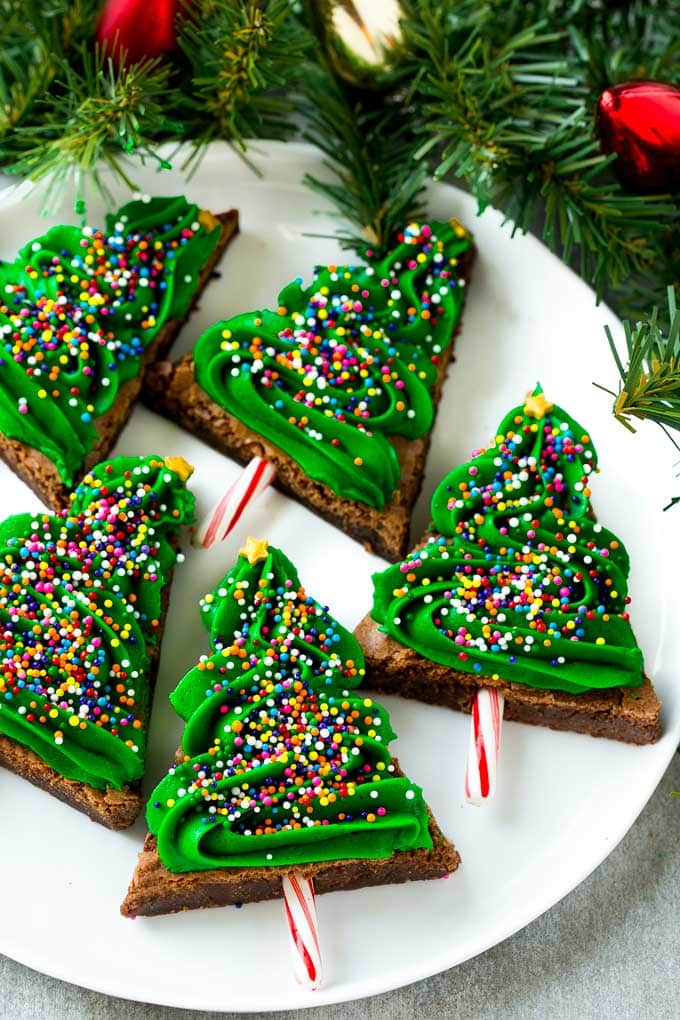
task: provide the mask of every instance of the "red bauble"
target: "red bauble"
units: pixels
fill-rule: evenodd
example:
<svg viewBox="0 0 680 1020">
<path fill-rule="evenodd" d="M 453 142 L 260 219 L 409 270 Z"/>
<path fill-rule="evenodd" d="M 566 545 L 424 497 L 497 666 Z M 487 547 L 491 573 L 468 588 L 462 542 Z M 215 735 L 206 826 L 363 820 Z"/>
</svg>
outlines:
<svg viewBox="0 0 680 1020">
<path fill-rule="evenodd" d="M 599 99 L 597 113 L 597 131 L 604 153 L 617 153 L 617 158 L 612 165 L 614 171 L 625 186 L 638 192 L 651 193 L 680 191 L 680 89 L 667 84 L 651 81 L 632 81 L 613 86 L 604 91 Z"/>
<path fill-rule="evenodd" d="M 174 50 L 177 46 L 176 21 L 178 15 L 186 5 L 180 0 L 107 0 L 100 16 L 96 31 L 96 39 L 116 60 L 120 61 L 121 51 L 125 51 L 126 63 L 130 64 Z"/>
</svg>

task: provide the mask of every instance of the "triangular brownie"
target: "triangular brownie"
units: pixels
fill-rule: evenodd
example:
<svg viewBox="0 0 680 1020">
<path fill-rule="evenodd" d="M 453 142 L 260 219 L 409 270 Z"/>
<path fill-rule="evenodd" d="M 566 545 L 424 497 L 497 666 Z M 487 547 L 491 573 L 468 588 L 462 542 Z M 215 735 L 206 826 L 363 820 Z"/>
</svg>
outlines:
<svg viewBox="0 0 680 1020">
<path fill-rule="evenodd" d="M 496 686 L 505 696 L 505 718 L 642 744 L 655 741 L 660 735 L 660 704 L 650 680 L 644 676 L 643 661 L 627 615 L 629 560 L 621 540 L 594 520 L 589 482 L 598 461 L 589 435 L 564 410 L 547 402 L 539 387 L 502 420 L 493 444 L 444 477 L 432 499 L 432 531 L 405 561 L 374 575 L 374 607 L 355 632 L 366 654 L 366 683 L 375 689 L 468 711 L 479 687 Z"/>
<path fill-rule="evenodd" d="M 9 517 L 0 526 L 0 763 L 112 829 L 131 825 L 142 806 L 140 783 L 145 764 L 147 725 L 179 529 L 193 519 L 193 497 L 184 484 L 192 468 L 181 458 L 119 457 L 93 468 L 73 494 L 69 508 L 54 515 L 37 512 Z"/>
<path fill-rule="evenodd" d="M 385 710 L 356 688 L 363 674 L 363 659 L 357 641 L 303 590 L 292 562 L 265 542 L 250 538 L 233 569 L 202 603 L 203 618 L 210 631 L 212 648 L 180 682 L 170 699 L 187 724 L 176 763 L 152 793 L 146 810 L 150 831 L 121 911 L 126 915 L 149 915 L 279 897 L 282 877 L 293 870 L 314 881 L 317 892 L 443 876 L 456 869 L 459 858 L 430 815 L 419 789 L 402 774 L 388 747 L 394 736 Z"/>
<path fill-rule="evenodd" d="M 166 354 L 226 247 L 239 228 L 236 210 L 216 216 L 180 197 L 136 199 L 107 217 L 105 230 L 63 225 L 50 228 L 44 235 L 26 244 L 13 262 L 0 263 L 0 455 L 46 504 L 56 509 L 67 505 L 71 489 L 92 466 L 107 457 L 131 412 L 148 365 Z"/>
<path fill-rule="evenodd" d="M 304 287 L 298 278 L 279 294 L 278 309 L 249 312 L 215 324 L 199 340 L 193 353 L 174 363 L 159 363 L 147 377 L 145 388 L 148 403 L 221 451 L 245 463 L 256 454 L 276 465 L 275 485 L 387 559 L 397 560 L 408 548 L 411 513 L 421 485 L 432 425 L 461 315 L 467 277 L 475 251 L 469 234 L 459 223 L 409 224 L 388 256 L 359 265 L 317 267 L 312 285 Z"/>
</svg>

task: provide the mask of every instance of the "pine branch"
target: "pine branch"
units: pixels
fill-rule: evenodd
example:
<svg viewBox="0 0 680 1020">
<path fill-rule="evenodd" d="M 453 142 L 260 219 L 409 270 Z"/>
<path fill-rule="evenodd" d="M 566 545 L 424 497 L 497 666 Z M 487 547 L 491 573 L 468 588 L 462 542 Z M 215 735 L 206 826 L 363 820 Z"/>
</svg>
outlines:
<svg viewBox="0 0 680 1020">
<path fill-rule="evenodd" d="M 56 65 L 51 51 L 40 34 L 34 31 L 27 32 L 22 5 L 14 0 L 4 0 L 0 5 L 0 19 L 3 26 L 0 41 L 0 156 L 5 163 L 11 158 L 12 146 L 12 132 L 28 115 L 34 102 L 49 88 L 54 76 Z"/>
<path fill-rule="evenodd" d="M 7 161 L 13 148 L 12 139 L 4 152 L 2 147 L 12 129 L 25 122 L 31 113 L 35 101 L 43 96 L 53 83 L 58 69 L 66 58 L 71 47 L 92 36 L 100 4 L 97 0 L 76 0 L 66 5 L 58 0 L 0 0 L 0 25 L 2 25 L 0 43 L 0 160 Z"/>
<path fill-rule="evenodd" d="M 593 0 L 402 0 L 405 59 L 385 93 L 357 92 L 340 83 L 321 61 L 309 28 L 312 3 L 307 2 L 307 20 L 289 0 L 190 0 L 182 23 L 181 52 L 119 76 L 92 57 L 92 34 L 102 0 L 0 0 L 0 161 L 5 168 L 41 178 L 54 172 L 57 188 L 70 177 L 96 179 L 95 161 L 99 157 L 125 176 L 125 153 L 149 157 L 160 140 L 194 139 L 196 156 L 211 139 L 226 138 L 244 150 L 248 136 L 287 137 L 297 126 L 291 115 L 304 105 L 305 135 L 323 149 L 335 181 L 308 180 L 350 223 L 342 242 L 361 250 L 368 239 L 381 249 L 404 219 L 418 214 L 422 187 L 430 174 L 462 178 L 476 195 L 481 209 L 490 202 L 502 208 L 520 231 L 541 229 L 550 248 L 579 265 L 582 275 L 634 318 L 657 297 L 656 289 L 680 277 L 680 227 L 677 200 L 625 194 L 612 176 L 612 157 L 603 157 L 593 133 L 595 100 L 605 85 L 642 75 L 680 82 L 680 5 L 651 0 L 629 0 L 624 4 Z"/>
<path fill-rule="evenodd" d="M 618 421 L 631 431 L 635 431 L 630 418 L 653 420 L 665 429 L 680 430 L 680 312 L 677 308 L 674 289 L 668 287 L 668 326 L 659 322 L 659 312 L 656 308 L 649 320 L 639 322 L 633 327 L 629 321 L 624 321 L 625 362 L 608 326 L 606 333 L 620 379 L 617 392 L 598 384 L 594 384 L 615 398 L 613 412 Z"/>
<path fill-rule="evenodd" d="M 603 155 L 593 135 L 595 100 L 605 85 L 646 72 L 678 75 L 676 55 L 680 15 L 634 0 L 622 10 L 598 9 L 594 3 L 571 3 L 566 17 L 549 21 L 566 27 L 557 33 L 547 30 L 549 3 L 490 0 L 483 6 L 468 0 L 414 0 L 404 27 L 412 60 L 409 73 L 417 76 L 415 99 L 420 108 L 423 142 L 419 155 L 430 160 L 436 177 L 452 174 L 467 181 L 482 208 L 491 203 L 501 208 L 522 232 L 542 226 L 544 240 L 568 262 L 578 256 L 581 274 L 602 294 L 606 288 L 621 288 L 626 300 L 630 278 L 664 261 L 668 235 L 679 218 L 677 204 L 662 196 L 625 195 L 611 173 L 612 158 Z M 646 303 L 650 303 L 650 286 L 646 284 Z"/>
<path fill-rule="evenodd" d="M 44 0 L 42 7 L 34 0 L 0 0 L 0 14 L 6 13 L 5 45 L 0 51 L 0 159 L 7 171 L 28 175 L 36 180 L 50 177 L 50 202 L 54 202 L 70 178 L 76 179 L 78 191 L 83 192 L 88 178 L 101 190 L 107 190 L 96 163 L 101 162 L 130 184 L 125 156 L 159 159 L 155 151 L 158 141 L 194 139 L 196 157 L 212 139 L 229 138 L 245 149 L 245 139 L 254 136 L 285 137 L 295 128 L 287 119 L 293 104 L 287 94 L 303 70 L 310 35 L 293 16 L 287 0 L 264 0 L 260 3 L 243 3 L 239 0 L 195 0 L 187 9 L 179 39 L 184 53 L 119 69 L 94 49 L 92 38 L 101 0 Z"/>
<path fill-rule="evenodd" d="M 37 117 L 32 124 L 16 127 L 16 135 L 22 142 L 22 156 L 8 169 L 37 181 L 50 178 L 46 202 L 53 204 L 71 180 L 75 181 L 77 198 L 82 200 L 89 178 L 105 195 L 109 192 L 101 172 L 101 163 L 133 188 L 125 158 L 134 152 L 140 158 L 153 157 L 163 166 L 168 164 L 154 153 L 154 138 L 161 134 L 178 134 L 182 128 L 168 119 L 164 108 L 168 90 L 169 71 L 157 59 L 118 69 L 111 59 L 97 51 L 90 53 L 87 44 L 80 47 L 80 71 L 76 62 L 63 62 L 60 68 L 63 78 L 54 78 L 60 92 L 54 95 L 49 94 L 35 104 Z"/>
<path fill-rule="evenodd" d="M 5 162 L 12 157 L 14 147 L 11 133 L 27 119 L 35 101 L 41 97 L 52 82 L 54 74 L 54 63 L 37 38 L 28 49 L 20 44 L 13 45 L 6 35 L 5 40 L 5 48 L 0 50 L 0 159 Z"/>
<path fill-rule="evenodd" d="M 243 150 L 247 149 L 245 139 L 252 137 L 286 137 L 296 129 L 287 118 L 293 107 L 288 93 L 304 70 L 306 54 L 310 44 L 309 34 L 293 16 L 288 0 L 267 0 L 261 3 L 244 3 L 239 0 L 223 0 L 219 4 L 206 0 L 189 8 L 180 31 L 179 42 L 192 68 L 192 87 L 185 98 L 184 111 L 189 121 L 189 132 L 195 139 L 196 154 L 213 139 L 233 140 Z"/>
<path fill-rule="evenodd" d="M 489 32 L 489 9 L 470 4 L 439 3 L 434 0 L 419 0 L 404 26 L 408 48 L 413 55 L 404 75 L 416 79 L 415 93 L 423 105 L 420 128 L 424 140 L 418 155 L 432 158 L 435 178 L 442 178 L 451 171 L 467 180 L 483 209 L 493 198 L 494 183 L 499 171 L 512 177 L 522 169 L 524 146 L 533 146 L 553 132 L 556 126 L 573 117 L 583 99 L 579 93 L 563 96 L 556 89 L 576 85 L 556 44 L 562 41 L 559 33 L 546 33 L 542 22 L 508 33 L 500 46 Z M 552 101 L 540 131 L 536 124 L 536 110 L 546 110 L 546 98 Z"/>
<path fill-rule="evenodd" d="M 670 222 L 676 214 L 675 206 L 663 196 L 641 196 L 625 194 L 617 183 L 601 176 L 611 159 L 600 154 L 597 142 L 584 137 L 580 127 L 575 126 L 526 148 L 524 171 L 518 178 L 497 183 L 493 192 L 494 202 L 502 208 L 518 229 L 527 231 L 535 227 L 541 213 L 543 217 L 542 235 L 552 250 L 557 251 L 566 262 L 573 261 L 576 252 L 581 276 L 593 285 L 599 297 L 606 287 L 621 288 L 635 273 L 647 273 L 654 262 L 662 257 L 659 223 Z"/>
<path fill-rule="evenodd" d="M 382 253 L 389 245 L 395 233 L 410 218 L 419 216 L 423 212 L 422 195 L 427 177 L 427 165 L 414 159 L 418 143 L 409 124 L 409 114 L 403 103 L 379 97 L 377 107 L 352 98 L 350 91 L 340 84 L 319 55 L 319 63 L 307 72 L 304 83 L 305 138 L 326 153 L 324 164 L 336 180 L 329 182 L 307 173 L 304 183 L 335 205 L 338 214 L 355 229 L 341 231 L 336 235 L 342 245 L 363 254 L 368 244 L 375 253 Z"/>
</svg>

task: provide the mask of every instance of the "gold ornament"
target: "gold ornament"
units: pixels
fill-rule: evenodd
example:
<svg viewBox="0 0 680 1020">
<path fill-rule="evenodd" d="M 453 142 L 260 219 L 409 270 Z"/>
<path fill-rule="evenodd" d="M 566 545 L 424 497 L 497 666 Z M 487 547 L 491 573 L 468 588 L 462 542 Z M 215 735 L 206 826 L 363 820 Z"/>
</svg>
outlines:
<svg viewBox="0 0 680 1020">
<path fill-rule="evenodd" d="M 165 457 L 164 462 L 165 466 L 170 470 L 176 473 L 182 481 L 186 481 L 193 473 L 194 467 L 180 455 L 175 457 Z"/>
<path fill-rule="evenodd" d="M 319 32 L 329 59 L 336 73 L 352 85 L 367 88 L 379 88 L 388 84 L 392 73 L 403 57 L 403 38 L 400 21 L 404 14 L 398 0 L 321 0 L 313 6 Z"/>
<path fill-rule="evenodd" d="M 259 561 L 267 558 L 268 554 L 268 544 L 267 540 L 257 539 L 252 536 L 249 536 L 244 546 L 239 551 L 239 555 L 243 556 L 248 559 L 248 562 L 252 565 Z"/>
</svg>

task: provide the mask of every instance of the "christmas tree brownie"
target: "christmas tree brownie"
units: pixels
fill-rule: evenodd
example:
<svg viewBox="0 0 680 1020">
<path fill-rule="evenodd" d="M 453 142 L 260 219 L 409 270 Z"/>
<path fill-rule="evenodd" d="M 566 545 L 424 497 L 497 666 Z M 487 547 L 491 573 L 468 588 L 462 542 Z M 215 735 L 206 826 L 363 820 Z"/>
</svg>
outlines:
<svg viewBox="0 0 680 1020">
<path fill-rule="evenodd" d="M 106 218 L 105 230 L 58 225 L 24 246 L 13 262 L 0 263 L 0 455 L 49 507 L 66 507 L 71 489 L 92 466 L 106 457 L 129 416 L 149 364 L 166 353 L 210 277 L 219 258 L 239 227 L 235 210 L 216 216 L 181 197 L 134 200 Z"/>
<path fill-rule="evenodd" d="M 363 656 L 356 640 L 302 589 L 295 568 L 280 550 L 250 538 L 233 569 L 202 603 L 203 619 L 210 632 L 212 650 L 179 683 L 170 701 L 187 724 L 177 761 L 151 795 L 147 809 L 149 833 L 122 910 L 125 915 L 149 915 L 279 897 L 282 877 L 292 870 L 315 882 L 316 892 L 442 876 L 456 869 L 459 858 L 430 815 L 419 790 L 400 771 L 388 748 L 394 737 L 386 711 L 357 688 L 363 674 Z"/>
<path fill-rule="evenodd" d="M 589 482 L 598 460 L 589 435 L 565 411 L 547 401 L 539 387 L 502 420 L 493 444 L 444 477 L 432 499 L 432 534 L 401 563 L 374 575 L 375 596 L 371 617 L 366 617 L 355 632 L 366 652 L 367 682 L 377 689 L 469 711 L 478 687 L 496 687 L 505 697 L 505 718 L 642 744 L 660 737 L 660 706 L 627 616 L 629 559 L 622 542 L 594 519 Z"/>
<path fill-rule="evenodd" d="M 144 772 L 147 724 L 179 530 L 193 519 L 193 497 L 184 484 L 192 469 L 182 458 L 122 457 L 95 466 L 73 493 L 69 508 L 54 514 L 36 513 L 13 515 L 0 525 L 0 763 L 114 830 L 129 826 L 142 808 L 140 780 Z"/>
<path fill-rule="evenodd" d="M 317 267 L 312 285 L 304 288 L 299 278 L 282 289 L 277 309 L 248 312 L 215 324 L 199 340 L 193 353 L 174 363 L 160 363 L 147 378 L 146 391 L 150 406 L 170 417 L 221 451 L 243 462 L 260 455 L 276 466 L 277 486 L 387 559 L 398 559 L 408 548 L 411 511 L 419 491 L 435 413 L 462 310 L 465 280 L 475 251 L 469 234 L 458 222 L 452 222 L 408 225 L 387 257 L 363 265 Z"/>
</svg>

